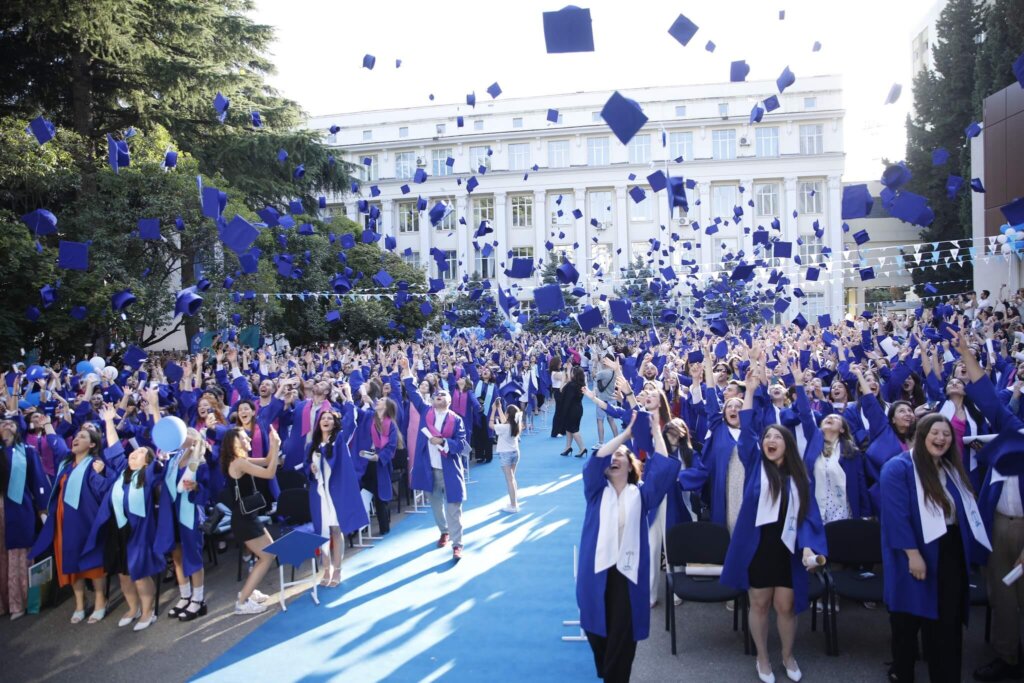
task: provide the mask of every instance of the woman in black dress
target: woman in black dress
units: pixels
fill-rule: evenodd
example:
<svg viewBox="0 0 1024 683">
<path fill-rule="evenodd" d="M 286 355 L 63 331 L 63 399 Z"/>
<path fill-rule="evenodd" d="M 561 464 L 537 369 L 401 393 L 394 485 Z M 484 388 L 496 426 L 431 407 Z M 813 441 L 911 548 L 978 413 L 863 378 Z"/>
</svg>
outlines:
<svg viewBox="0 0 1024 683">
<path fill-rule="evenodd" d="M 261 507 L 249 498 L 258 492 L 255 478 L 272 479 L 277 473 L 281 441 L 276 429 L 270 428 L 270 448 L 266 458 L 250 458 L 251 444 L 249 435 L 241 427 L 232 427 L 225 434 L 220 451 L 220 465 L 230 488 L 234 488 L 231 498 L 231 529 L 236 540 L 245 545 L 246 549 L 258 558 L 243 586 L 234 607 L 235 614 L 256 614 L 267 610 L 266 605 L 257 602 L 250 597 L 269 569 L 275 556 L 263 550 L 274 541 L 258 518 L 258 514 L 267 508 L 265 498 Z M 247 513 L 242 513 L 242 500 L 246 500 Z"/>
<path fill-rule="evenodd" d="M 585 372 L 577 366 L 572 368 L 570 380 L 562 389 L 553 425 L 553 429 L 557 435 L 564 433 L 566 437 L 566 449 L 560 454 L 567 457 L 572 451 L 572 444 L 574 439 L 580 450 L 575 457 L 583 457 L 587 452 L 580 433 L 580 424 L 583 414 L 582 400 L 583 396 L 583 390 L 586 385 Z"/>
</svg>

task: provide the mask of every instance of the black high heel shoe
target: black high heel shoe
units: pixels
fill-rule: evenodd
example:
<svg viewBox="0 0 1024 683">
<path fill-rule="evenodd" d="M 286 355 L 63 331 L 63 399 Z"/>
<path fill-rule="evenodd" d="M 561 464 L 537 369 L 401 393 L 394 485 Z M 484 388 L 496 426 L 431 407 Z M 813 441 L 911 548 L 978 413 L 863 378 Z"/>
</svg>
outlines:
<svg viewBox="0 0 1024 683">
<path fill-rule="evenodd" d="M 559 454 L 562 456 L 568 456 L 572 452 L 571 445 L 570 448 L 568 448 L 564 451 Z"/>
<path fill-rule="evenodd" d="M 178 613 L 178 619 L 183 622 L 190 621 L 207 614 L 207 606 L 205 601 L 201 602 L 190 601 L 190 604 L 199 604 L 200 608 L 194 612 L 187 609 L 187 608 Z"/>
<path fill-rule="evenodd" d="M 576 459 L 577 458 L 581 458 L 583 457 L 587 454 L 587 450 L 584 448 L 579 452 L 575 454 Z"/>
</svg>

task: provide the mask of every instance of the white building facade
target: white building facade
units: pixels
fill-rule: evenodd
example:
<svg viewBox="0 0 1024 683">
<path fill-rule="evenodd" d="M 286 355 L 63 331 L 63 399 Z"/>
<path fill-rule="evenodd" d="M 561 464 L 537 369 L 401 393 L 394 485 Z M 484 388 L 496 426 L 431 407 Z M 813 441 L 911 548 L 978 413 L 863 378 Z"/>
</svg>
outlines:
<svg viewBox="0 0 1024 683">
<path fill-rule="evenodd" d="M 444 250 L 453 266 L 447 279 L 455 286 L 467 275 L 480 275 L 503 287 L 518 283 L 517 297 L 528 302 L 539 278 L 512 281 L 502 273 L 510 264 L 509 255 L 545 260 L 563 255 L 574 262 L 590 295 L 611 294 L 622 271 L 637 255 L 646 255 L 655 239 L 666 249 L 676 233 L 675 252 L 654 254 L 654 268 L 692 259 L 706 276 L 722 269 L 721 255 L 744 250 L 751 261 L 753 228 L 779 220 L 781 239 L 793 242 L 806 267 L 811 261 L 838 262 L 842 259 L 841 181 L 844 165 L 841 78 L 834 76 L 803 77 L 779 96 L 774 81 L 648 88 L 620 91 L 640 104 L 649 121 L 626 146 L 620 143 L 599 115 L 611 91 L 513 99 L 479 94 L 476 105 L 439 105 L 313 117 L 307 127 L 323 131 L 342 159 L 355 165 L 361 177 L 360 195 L 328 197 L 329 210 L 361 223 L 356 201 L 366 198 L 382 211 L 377 231 L 397 237 L 397 253 L 439 278 L 431 248 Z M 798 266 L 786 262 L 782 267 L 807 295 L 807 305 L 791 308 L 809 315 L 840 312 L 844 303 L 843 279 L 824 273 L 818 282 L 801 282 Z M 652 192 L 646 177 L 657 170 L 697 182 L 687 191 L 690 212 L 670 217 L 666 191 Z M 416 210 L 418 196 L 432 206 L 440 199 L 455 209 L 436 229 L 425 212 Z M 782 105 L 754 125 L 747 124 L 752 106 L 774 94 Z M 474 233 L 482 220 L 490 221 L 494 233 L 474 240 Z M 644 190 L 648 198 L 637 204 L 629 193 L 636 186 Z M 490 258 L 475 247 L 498 241 Z M 430 176 L 421 184 L 412 180 L 419 167 Z M 704 234 L 717 217 L 722 219 L 716 234 Z M 474 176 L 480 185 L 467 193 L 467 180 Z M 558 123 L 548 122 L 549 109 L 558 110 Z M 820 258 L 823 245 L 834 253 L 829 260 Z M 825 228 L 823 237 L 815 237 L 814 222 Z M 735 206 L 744 208 L 738 223 L 733 220 Z M 328 134 L 330 126 L 341 126 L 337 134 Z"/>
</svg>

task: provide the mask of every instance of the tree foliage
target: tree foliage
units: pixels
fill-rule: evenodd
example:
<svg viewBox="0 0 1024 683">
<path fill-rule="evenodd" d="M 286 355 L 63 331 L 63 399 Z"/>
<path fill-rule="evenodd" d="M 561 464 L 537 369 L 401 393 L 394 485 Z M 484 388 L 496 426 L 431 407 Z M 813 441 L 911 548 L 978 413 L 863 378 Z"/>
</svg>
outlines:
<svg viewBox="0 0 1024 683">
<path fill-rule="evenodd" d="M 984 29 L 984 39 L 978 49 L 974 72 L 974 91 L 973 104 L 975 120 L 981 120 L 985 98 L 1015 82 L 1012 66 L 1014 62 L 1024 51 L 1024 4 L 1018 0 L 995 0 L 987 7 Z"/>
<path fill-rule="evenodd" d="M 577 310 L 579 298 L 571 292 L 571 287 L 561 286 L 565 307 L 564 311 L 542 314 L 533 312 L 523 328 L 532 332 L 546 332 L 562 330 L 568 326 L 575 325 L 569 315 Z M 545 261 L 541 275 L 541 285 L 558 284 L 557 270 L 561 263 L 557 258 L 550 258 Z"/>
<path fill-rule="evenodd" d="M 622 285 L 615 289 L 616 298 L 628 301 L 632 304 L 633 325 L 619 325 L 623 330 L 633 331 L 644 328 L 639 318 L 649 319 L 656 317 L 660 296 L 650 289 L 649 283 L 655 275 L 648 262 L 639 253 L 622 272 Z"/>
</svg>

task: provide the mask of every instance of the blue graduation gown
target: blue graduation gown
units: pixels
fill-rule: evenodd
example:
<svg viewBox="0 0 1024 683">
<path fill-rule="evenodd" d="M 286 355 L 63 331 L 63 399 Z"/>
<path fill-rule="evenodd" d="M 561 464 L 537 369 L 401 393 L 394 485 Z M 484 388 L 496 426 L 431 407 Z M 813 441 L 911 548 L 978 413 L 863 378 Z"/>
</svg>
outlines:
<svg viewBox="0 0 1024 683">
<path fill-rule="evenodd" d="M 82 462 L 76 466 L 88 468 L 84 474 L 78 508 L 73 508 L 69 505 L 63 504 L 62 546 L 61 569 L 66 574 L 80 573 L 103 565 L 103 546 L 101 542 L 88 553 L 82 552 L 101 504 L 116 474 L 124 465 L 124 456 L 111 452 L 109 456 L 100 456 L 105 462 L 103 473 L 96 473 L 91 463 Z M 73 457 L 64 461 L 57 475 L 48 506 L 48 517 L 39 535 L 29 552 L 29 558 L 41 557 L 52 545 L 57 521 L 56 511 L 61 498 L 60 483 L 68 478 L 76 467 Z"/>
<path fill-rule="evenodd" d="M 605 598 L 608 569 L 594 572 L 596 550 L 600 521 L 601 500 L 608 481 L 605 475 L 611 456 L 588 458 L 583 470 L 584 489 L 586 508 L 579 551 L 576 593 L 583 630 L 607 637 Z M 647 459 L 644 480 L 639 486 L 641 501 L 640 553 L 637 583 L 627 581 L 630 599 L 634 640 L 639 641 L 648 638 L 650 615 L 650 588 L 649 545 L 647 522 L 648 514 L 655 509 L 674 483 L 680 467 L 680 461 L 653 452 Z"/>
<path fill-rule="evenodd" d="M 161 463 L 155 459 L 145 470 L 144 494 L 146 513 L 144 518 L 131 513 L 129 506 L 129 488 L 134 485 L 130 481 L 126 484 L 123 480 L 123 471 L 119 472 L 108 490 L 98 511 L 85 546 L 86 553 L 96 546 L 98 538 L 108 525 L 111 519 L 115 519 L 112 494 L 116 487 L 121 487 L 124 492 L 123 510 L 130 528 L 127 552 L 129 575 L 134 582 L 162 572 L 166 565 L 163 555 L 155 549 L 158 518 L 156 509 L 153 505 L 153 490 L 160 485 L 162 468 Z"/>
<path fill-rule="evenodd" d="M 205 519 L 205 506 L 209 498 L 209 465 L 203 461 L 196 471 L 196 490 L 189 492 L 175 492 L 177 496 L 173 503 L 166 486 L 161 486 L 160 499 L 160 510 L 155 541 L 155 549 L 161 553 L 170 553 L 175 545 L 175 528 L 177 530 L 182 549 L 183 567 L 184 572 L 188 577 L 204 568 L 202 553 L 204 540 L 201 525 Z M 195 506 L 195 520 L 191 529 L 179 520 L 181 496 L 186 496 Z M 178 467 L 174 478 L 175 486 L 180 482 L 187 468 Z M 160 477 L 160 482 L 164 481 L 165 475 Z"/>
<path fill-rule="evenodd" d="M 355 426 L 353 404 L 347 403 L 342 406 L 342 427 L 332 447 L 328 448 L 326 453 L 331 470 L 328 488 L 338 520 L 340 531 L 345 535 L 353 533 L 369 524 L 369 519 L 360 494 L 359 479 L 355 471 L 351 454 L 347 443 Z M 328 530 L 323 529 L 323 521 L 321 517 L 321 500 L 316 478 L 312 473 L 310 466 L 312 461 L 311 456 L 306 459 L 304 470 L 309 482 L 308 490 L 311 515 L 314 532 L 326 538 Z"/>
<path fill-rule="evenodd" d="M 35 448 L 25 444 L 26 467 L 25 486 L 20 505 L 16 504 L 7 494 L 6 488 L 0 492 L 4 496 L 5 534 L 4 540 L 6 548 L 10 550 L 31 547 L 35 538 L 36 520 L 41 511 L 46 510 L 50 492 L 50 486 Z M 11 471 L 13 455 L 12 448 L 3 447 L 3 455 L 6 459 L 7 472 Z"/>
<path fill-rule="evenodd" d="M 763 466 L 755 420 L 754 411 L 744 410 L 741 414 L 741 432 L 738 449 L 739 455 L 745 469 L 745 478 L 743 499 L 727 552 L 720 582 L 739 590 L 747 590 L 749 586 L 749 568 L 760 542 L 760 528 L 755 526 L 761 489 L 761 471 Z M 827 546 L 816 500 L 812 493 L 804 504 L 807 510 L 804 520 L 798 525 L 795 547 L 790 560 L 796 613 L 800 613 L 808 607 L 808 573 L 802 563 L 802 549 L 808 547 L 818 554 L 827 555 Z"/>
<path fill-rule="evenodd" d="M 869 479 L 874 482 L 878 482 L 880 478 L 880 472 L 885 463 L 905 451 L 904 445 L 891 426 L 885 413 L 877 398 L 873 395 L 867 395 L 861 398 L 861 405 L 870 426 L 869 435 L 870 441 L 866 450 L 868 473 Z M 870 487 L 869 492 L 876 510 L 880 505 L 878 486 L 877 483 Z"/>
<path fill-rule="evenodd" d="M 462 420 L 454 411 L 448 410 L 455 422 L 452 437 L 447 439 L 447 455 L 441 455 L 442 469 L 446 492 L 447 503 L 460 503 L 466 499 L 465 474 L 463 468 L 462 454 L 466 445 L 466 431 Z M 433 476 L 427 439 L 421 434 L 417 441 L 412 476 L 412 489 L 433 492 Z M 418 394 L 411 378 L 405 378 L 405 387 L 411 402 L 420 414 L 418 430 L 422 430 L 427 424 L 429 407 Z"/>
<path fill-rule="evenodd" d="M 890 611 L 907 613 L 934 620 L 938 618 L 938 584 L 939 538 L 924 544 L 920 513 L 918 508 L 913 461 L 908 451 L 886 463 L 882 470 L 881 481 L 881 528 L 884 600 Z M 958 522 L 955 530 L 946 533 L 960 533 L 966 563 L 970 562 L 973 539 L 959 491 L 952 481 L 947 479 L 946 488 L 955 502 Z M 909 571 L 909 562 L 905 549 L 918 548 L 926 564 L 926 577 L 923 582 L 913 578 Z M 966 623 L 969 613 L 969 591 L 964 591 L 963 615 Z"/>
<path fill-rule="evenodd" d="M 713 388 L 703 393 L 711 435 L 704 445 L 703 451 L 699 460 L 695 459 L 691 467 L 679 473 L 679 484 L 685 492 L 702 488 L 709 479 L 712 486 L 710 503 L 712 522 L 725 526 L 727 510 L 726 499 L 728 465 L 737 442 L 719 409 L 717 395 Z"/>
</svg>

